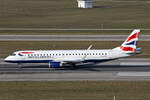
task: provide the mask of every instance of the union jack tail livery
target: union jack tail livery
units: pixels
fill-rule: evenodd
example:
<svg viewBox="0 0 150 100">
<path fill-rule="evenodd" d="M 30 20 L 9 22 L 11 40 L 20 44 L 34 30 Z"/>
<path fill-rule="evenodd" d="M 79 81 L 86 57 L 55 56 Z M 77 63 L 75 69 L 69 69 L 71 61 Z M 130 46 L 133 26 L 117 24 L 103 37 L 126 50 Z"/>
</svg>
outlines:
<svg viewBox="0 0 150 100">
<path fill-rule="evenodd" d="M 140 30 L 138 29 L 137 29 L 133 30 L 133 31 L 124 42 L 120 47 L 122 51 L 128 52 L 132 52 L 130 53 L 134 52 L 132 53 L 136 52 L 137 43 L 139 38 Z"/>
</svg>

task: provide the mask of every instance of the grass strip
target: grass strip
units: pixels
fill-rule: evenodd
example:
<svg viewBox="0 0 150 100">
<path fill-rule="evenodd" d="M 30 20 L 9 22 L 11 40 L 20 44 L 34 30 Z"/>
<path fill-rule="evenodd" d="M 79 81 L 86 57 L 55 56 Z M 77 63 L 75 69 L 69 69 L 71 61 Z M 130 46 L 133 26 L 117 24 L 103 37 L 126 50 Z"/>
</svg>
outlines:
<svg viewBox="0 0 150 100">
<path fill-rule="evenodd" d="M 138 81 L 85 81 L 67 82 L 61 81 L 57 82 L 53 81 L 55 82 L 0 82 L 0 100 L 113 100 L 113 97 L 116 96 L 116 100 L 149 100 L 150 98 L 150 82 L 144 81 L 136 82 Z"/>
<path fill-rule="evenodd" d="M 107 29 L 112 28 L 116 29 L 121 28 L 128 28 L 132 29 L 139 28 L 149 28 L 150 24 L 150 17 L 149 19 L 150 13 L 149 14 L 150 9 L 149 2 L 139 2 L 142 0 L 136 0 L 136 2 L 121 2 L 100 0 L 94 1 L 94 8 L 92 9 L 81 9 L 77 8 L 77 1 L 75 0 L 60 0 L 62 1 L 54 0 L 12 0 L 14 1 L 8 0 L 0 0 L 0 27 L 21 28 L 25 28 L 23 27 L 30 28 L 82 28 L 103 28 Z"/>
</svg>

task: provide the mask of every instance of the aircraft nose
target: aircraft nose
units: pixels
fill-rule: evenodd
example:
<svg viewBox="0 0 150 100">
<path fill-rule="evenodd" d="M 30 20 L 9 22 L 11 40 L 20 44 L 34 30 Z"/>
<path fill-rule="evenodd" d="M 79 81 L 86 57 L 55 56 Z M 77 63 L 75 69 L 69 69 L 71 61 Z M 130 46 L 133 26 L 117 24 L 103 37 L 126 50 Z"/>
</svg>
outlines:
<svg viewBox="0 0 150 100">
<path fill-rule="evenodd" d="M 9 56 L 4 59 L 5 62 L 9 62 L 11 60 Z"/>
</svg>

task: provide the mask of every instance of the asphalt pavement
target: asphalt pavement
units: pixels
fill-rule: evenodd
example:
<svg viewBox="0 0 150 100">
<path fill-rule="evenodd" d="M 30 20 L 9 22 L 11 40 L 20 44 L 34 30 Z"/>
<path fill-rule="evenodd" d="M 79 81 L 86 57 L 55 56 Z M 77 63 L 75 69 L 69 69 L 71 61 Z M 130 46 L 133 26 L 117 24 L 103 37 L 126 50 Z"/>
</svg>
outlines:
<svg viewBox="0 0 150 100">
<path fill-rule="evenodd" d="M 2 58 L 0 61 L 0 81 L 78 81 L 87 80 L 91 81 L 104 80 L 126 80 L 130 81 L 135 80 L 137 81 L 150 80 L 150 59 L 143 58 L 139 59 L 131 58 L 129 59 L 122 59 L 108 62 L 96 64 L 89 64 L 79 65 L 77 70 L 76 68 L 76 70 L 60 68 L 56 69 L 52 69 L 48 68 L 48 64 L 26 64 L 20 69 L 17 64 L 6 63 L 2 61 L 4 60 Z"/>
<path fill-rule="evenodd" d="M 127 37 L 129 35 L 0 35 L 0 41 L 124 41 Z M 150 35 L 141 35 L 140 37 L 140 41 L 150 41 Z"/>
</svg>

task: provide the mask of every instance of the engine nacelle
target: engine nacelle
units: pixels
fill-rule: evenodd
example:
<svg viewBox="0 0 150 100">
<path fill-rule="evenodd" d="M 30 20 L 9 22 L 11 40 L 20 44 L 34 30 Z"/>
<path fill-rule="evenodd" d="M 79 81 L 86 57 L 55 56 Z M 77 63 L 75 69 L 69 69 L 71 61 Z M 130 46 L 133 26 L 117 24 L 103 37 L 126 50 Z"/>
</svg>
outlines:
<svg viewBox="0 0 150 100">
<path fill-rule="evenodd" d="M 142 52 L 141 48 L 136 48 L 136 54 L 138 54 L 142 53 Z"/>
<path fill-rule="evenodd" d="M 60 68 L 62 66 L 61 63 L 62 62 L 49 62 L 49 67 L 52 68 Z"/>
</svg>

